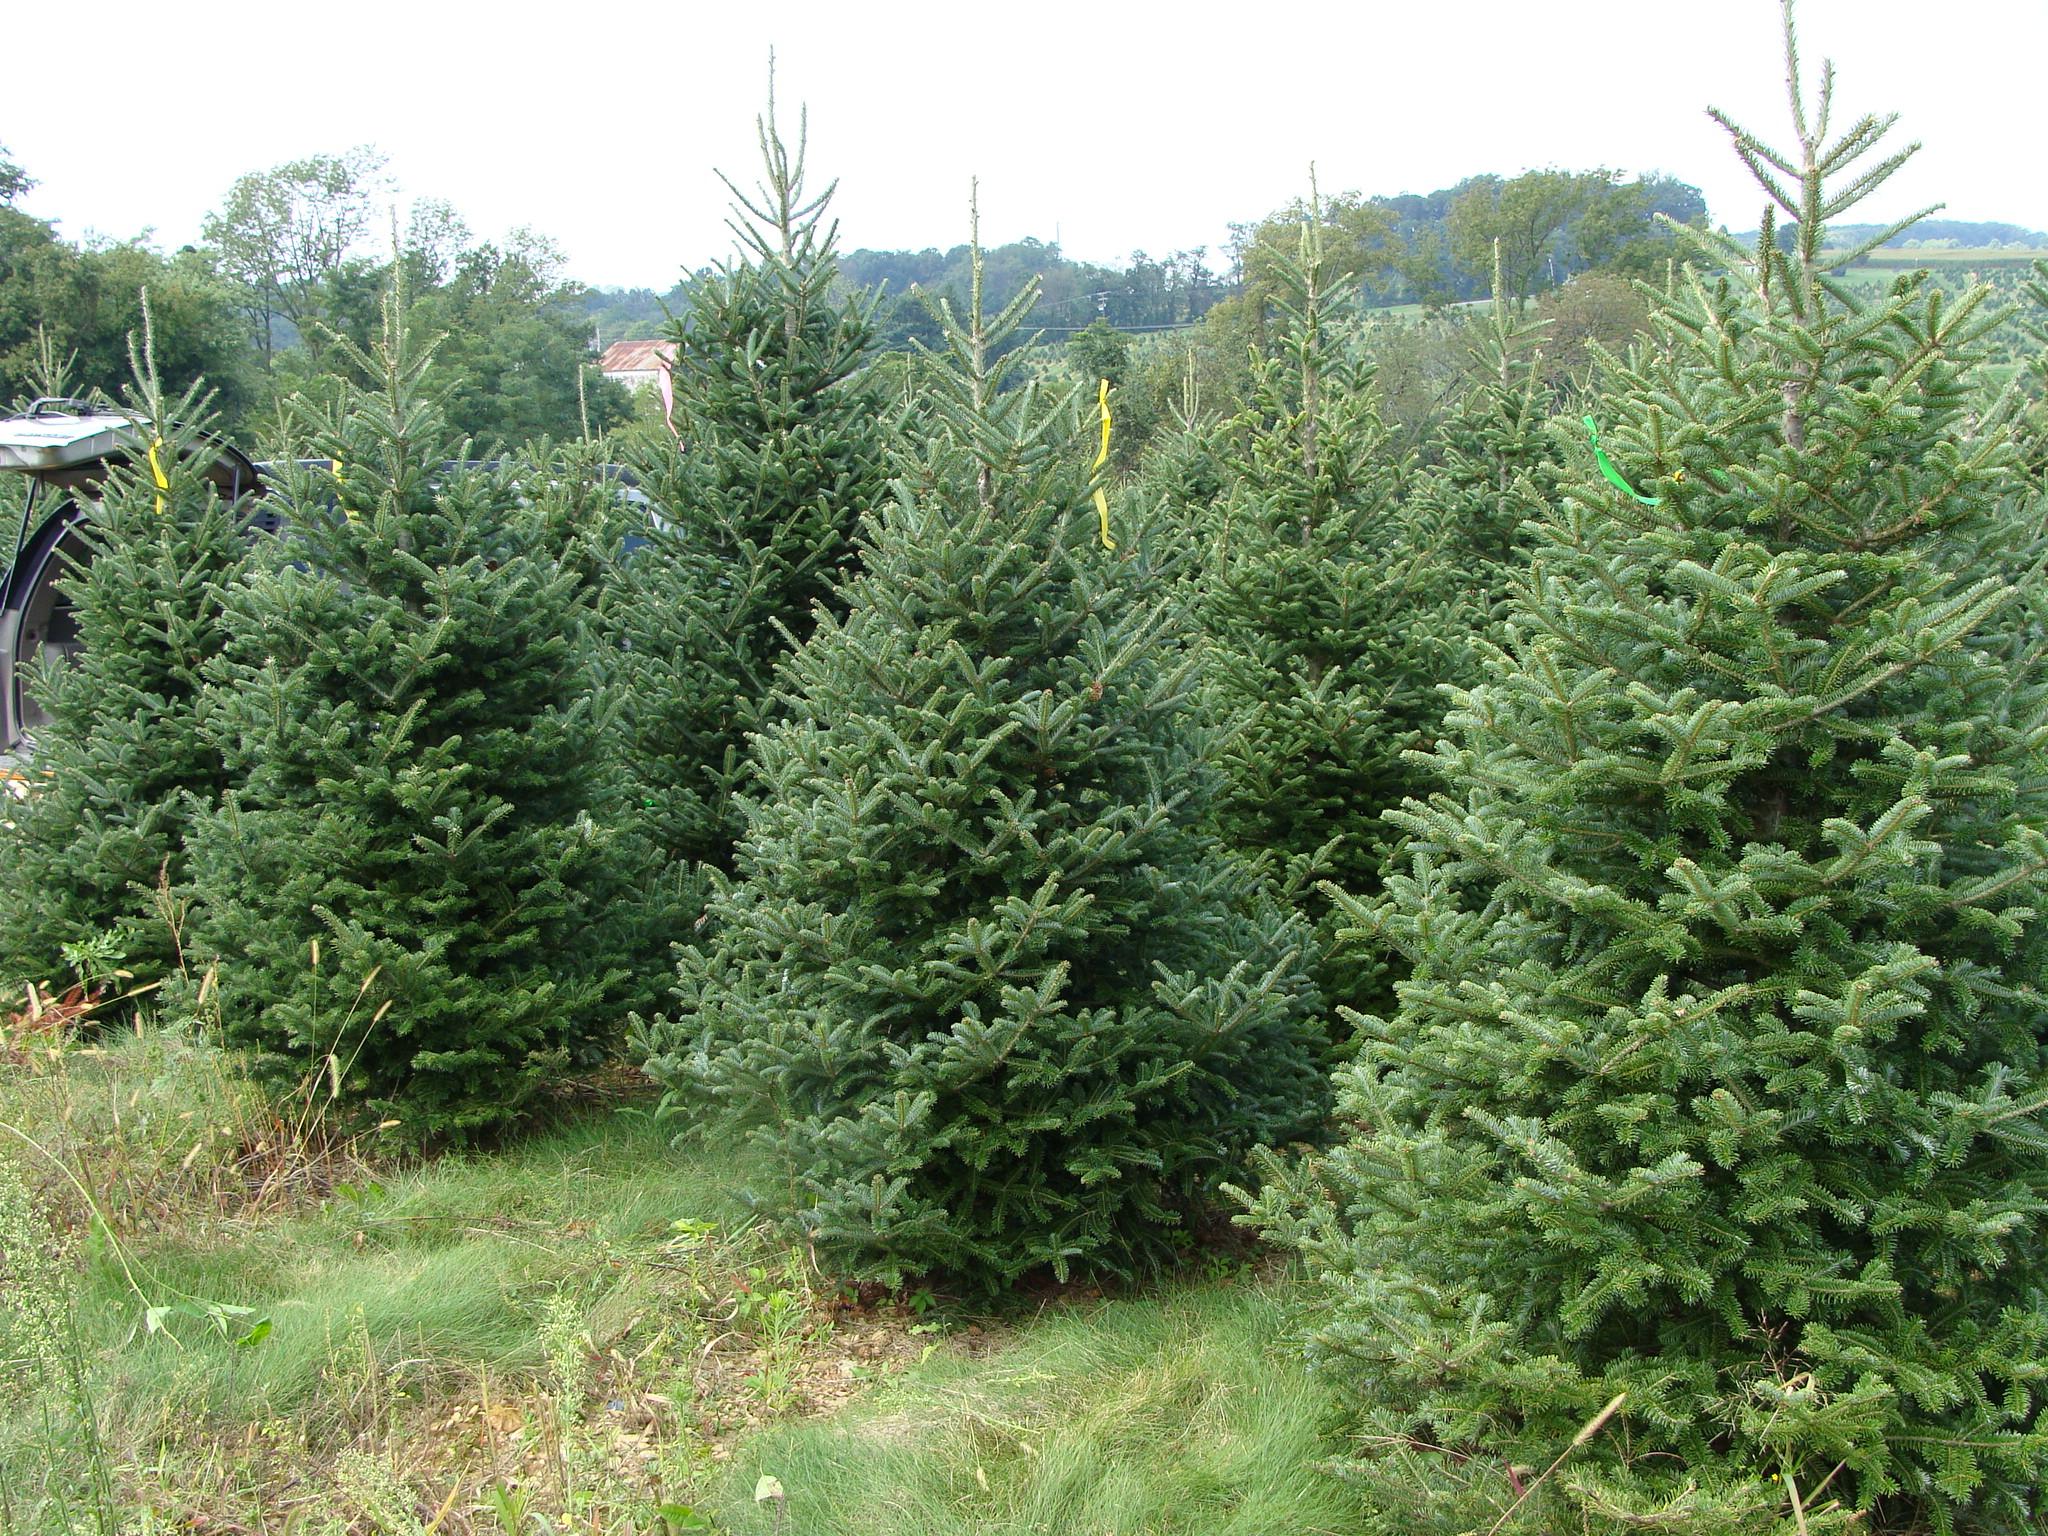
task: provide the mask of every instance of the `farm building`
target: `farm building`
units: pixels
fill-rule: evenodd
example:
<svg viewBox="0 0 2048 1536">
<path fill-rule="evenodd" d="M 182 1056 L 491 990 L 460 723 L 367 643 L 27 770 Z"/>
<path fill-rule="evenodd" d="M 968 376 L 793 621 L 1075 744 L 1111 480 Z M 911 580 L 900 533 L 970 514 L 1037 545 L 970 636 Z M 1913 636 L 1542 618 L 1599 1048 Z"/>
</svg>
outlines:
<svg viewBox="0 0 2048 1536">
<path fill-rule="evenodd" d="M 673 342 L 650 340 L 613 342 L 600 357 L 598 366 L 604 377 L 634 389 L 656 383 L 673 358 L 676 348 Z"/>
</svg>

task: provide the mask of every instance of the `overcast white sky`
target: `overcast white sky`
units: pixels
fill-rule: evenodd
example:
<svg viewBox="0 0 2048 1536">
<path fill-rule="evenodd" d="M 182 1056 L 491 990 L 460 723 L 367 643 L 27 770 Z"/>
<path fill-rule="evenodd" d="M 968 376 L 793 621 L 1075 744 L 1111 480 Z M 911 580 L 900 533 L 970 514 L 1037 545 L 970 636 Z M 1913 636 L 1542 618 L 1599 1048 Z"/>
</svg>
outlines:
<svg viewBox="0 0 2048 1536">
<path fill-rule="evenodd" d="M 12 3 L 1 8 L 0 142 L 41 184 L 22 204 L 64 230 L 187 242 L 237 174 L 297 156 L 374 142 L 406 195 L 447 197 L 484 236 L 526 224 L 557 238 L 586 282 L 661 286 L 726 249 L 717 166 L 752 174 L 752 126 L 773 45 L 786 117 L 809 104 L 814 171 L 842 180 L 837 208 L 847 246 L 948 246 L 965 238 L 969 178 L 980 177 L 985 239 L 1058 236 L 1071 255 L 1098 259 L 1223 242 L 1229 220 L 1256 217 L 1302 190 L 1312 160 L 1325 190 L 1428 191 L 1473 173 L 1543 166 L 1661 169 L 1704 187 L 1715 219 L 1750 229 L 1762 202 L 1703 109 L 1716 104 L 1776 139 L 1787 137 L 1775 0 L 1296 0 L 1279 4 L 1044 0 L 1032 5 L 611 0 L 602 6 L 507 0 L 365 0 L 318 7 L 274 0 L 100 0 L 91 6 Z M 2048 226 L 2048 179 L 2039 168 L 2048 1 L 1803 0 L 1802 31 L 1810 66 L 1832 56 L 1841 74 L 1838 117 L 1899 110 L 1898 136 L 1928 147 L 1869 210 L 1874 219 L 1945 199 L 1951 216 Z"/>
</svg>

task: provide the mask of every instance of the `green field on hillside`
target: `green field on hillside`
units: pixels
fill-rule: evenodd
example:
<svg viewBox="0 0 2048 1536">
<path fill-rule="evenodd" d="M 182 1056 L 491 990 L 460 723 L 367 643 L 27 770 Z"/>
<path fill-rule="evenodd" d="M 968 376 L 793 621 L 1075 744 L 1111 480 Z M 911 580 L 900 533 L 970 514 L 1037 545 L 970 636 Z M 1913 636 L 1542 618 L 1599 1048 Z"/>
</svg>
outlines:
<svg viewBox="0 0 2048 1536">
<path fill-rule="evenodd" d="M 1870 254 L 1851 271 L 1866 268 L 1891 269 L 1926 267 L 2003 268 L 2029 268 L 2036 262 L 2048 260 L 2048 248 L 2030 250 L 1951 248 L 1914 248 L 1910 249 L 1884 249 Z"/>
</svg>

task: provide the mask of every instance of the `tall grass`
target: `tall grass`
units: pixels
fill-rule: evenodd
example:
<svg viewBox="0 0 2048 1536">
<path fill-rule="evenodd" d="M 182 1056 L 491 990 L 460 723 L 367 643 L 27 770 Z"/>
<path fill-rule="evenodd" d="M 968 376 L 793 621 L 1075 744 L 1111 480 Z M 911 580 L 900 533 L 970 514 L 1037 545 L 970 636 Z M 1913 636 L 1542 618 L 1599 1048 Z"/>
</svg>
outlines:
<svg viewBox="0 0 2048 1536">
<path fill-rule="evenodd" d="M 122 1352 L 117 1396 L 138 1406 L 167 1402 L 257 1417 L 306 1412 L 366 1347 L 400 1386 L 479 1374 L 530 1375 L 547 1363 L 536 1332 L 546 1299 L 566 1287 L 594 1304 L 618 1284 L 617 1255 L 660 1241 L 675 1220 L 729 1210 L 705 1169 L 677 1161 L 654 1135 L 621 1121 L 574 1127 L 499 1156 L 474 1154 L 386 1175 L 295 1219 L 238 1237 L 224 1232 L 198 1244 L 174 1240 L 146 1251 L 151 1275 L 169 1287 L 254 1308 L 273 1318 L 273 1330 L 258 1349 L 234 1349 L 218 1338 L 198 1338 L 183 1348 Z M 101 1341 L 111 1347 L 122 1329 L 115 1310 Z"/>
<path fill-rule="evenodd" d="M 62 1285 L 64 1337 L 0 1404 L 0 1513 L 10 1534 L 237 1528 L 309 1536 L 528 1536 L 545 1529 L 637 1536 L 694 1528 L 676 1510 L 711 1511 L 720 1529 L 796 1536 L 1057 1532 L 1062 1536 L 1305 1536 L 1354 1528 L 1357 1512 L 1344 1488 L 1313 1471 L 1325 1396 L 1285 1343 L 1287 1288 L 1240 1277 L 965 1331 L 896 1300 L 846 1296 L 816 1276 L 804 1254 L 763 1237 L 726 1194 L 727 1153 L 678 1154 L 649 1120 L 590 1110 L 504 1147 L 418 1162 L 306 1138 L 292 1150 L 270 1144 L 286 1124 L 201 1037 L 143 1024 L 89 1042 L 40 1041 L 0 1067 L 0 1115 L 50 1253 L 33 1300 L 47 1321 L 52 1284 Z M 779 1477 L 785 1499 L 754 1502 L 761 1475 Z"/>
<path fill-rule="evenodd" d="M 492 1406 L 527 1403 L 551 1385 L 544 1321 L 572 1316 L 584 1349 L 615 1343 L 661 1308 L 675 1223 L 735 1217 L 708 1170 L 678 1160 L 646 1123 L 605 1115 L 492 1155 L 479 1153 L 407 1167 L 309 1139 L 316 1166 L 278 1155 L 279 1114 L 238 1077 L 232 1059 L 185 1031 L 142 1025 L 91 1042 L 41 1043 L 0 1068 L 0 1124 L 34 1203 L 33 1218 L 67 1256 L 63 1313 L 77 1370 L 59 1380 L 60 1357 L 45 1349 L 46 1388 L 0 1398 L 0 1486 L 10 1532 L 81 1529 L 62 1469 L 88 1441 L 103 1452 L 136 1515 L 246 1519 L 259 1529 L 293 1481 L 317 1483 L 371 1455 L 398 1481 L 433 1481 L 450 1459 L 458 1439 Z M 20 1315 L 41 1293 L 0 1298 Z"/>
</svg>

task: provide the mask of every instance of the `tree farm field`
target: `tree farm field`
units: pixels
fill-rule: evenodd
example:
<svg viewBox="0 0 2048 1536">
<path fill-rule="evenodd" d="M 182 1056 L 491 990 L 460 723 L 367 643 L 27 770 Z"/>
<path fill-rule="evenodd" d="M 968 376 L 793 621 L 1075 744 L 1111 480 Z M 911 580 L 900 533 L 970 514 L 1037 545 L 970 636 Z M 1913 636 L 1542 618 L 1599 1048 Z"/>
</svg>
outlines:
<svg viewBox="0 0 2048 1536">
<path fill-rule="evenodd" d="M 1086 263 L 1035 236 L 985 243 L 978 191 L 950 248 L 842 249 L 838 184 L 811 173 L 808 110 L 755 120 L 756 179 L 729 179 L 731 248 L 664 291 L 587 289 L 534 230 L 484 240 L 438 198 L 388 219 L 386 157 L 367 144 L 241 175 L 182 251 L 68 238 L 22 205 L 37 179 L 0 148 L 0 527 L 0 1432 L 0 1536 L 2045 1536 L 2048 1507 L 2048 263 L 2030 226 L 1890 214 L 1893 115 L 1848 115 L 1779 0 L 1780 126 L 1708 118 L 1768 204 L 1743 237 L 1671 173 L 1483 167 L 1431 192 L 1300 191 L 1210 248 Z"/>
</svg>

